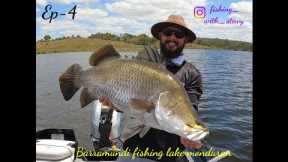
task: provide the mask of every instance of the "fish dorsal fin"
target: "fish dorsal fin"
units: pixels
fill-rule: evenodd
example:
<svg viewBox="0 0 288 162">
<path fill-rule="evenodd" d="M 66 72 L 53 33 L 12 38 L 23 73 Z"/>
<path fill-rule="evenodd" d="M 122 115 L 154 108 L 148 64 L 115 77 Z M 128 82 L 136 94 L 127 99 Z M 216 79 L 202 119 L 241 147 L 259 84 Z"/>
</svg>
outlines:
<svg viewBox="0 0 288 162">
<path fill-rule="evenodd" d="M 131 107 L 137 111 L 144 112 L 150 112 L 154 107 L 155 109 L 155 105 L 152 103 L 144 100 L 132 98 L 132 99 L 129 100 L 129 103 L 130 107 Z"/>
<path fill-rule="evenodd" d="M 120 56 L 120 55 L 111 44 L 107 44 L 109 45 L 106 45 L 95 52 L 90 56 L 89 63 L 91 66 L 95 66 L 101 62 L 102 61 L 108 58 L 119 58 Z"/>
</svg>

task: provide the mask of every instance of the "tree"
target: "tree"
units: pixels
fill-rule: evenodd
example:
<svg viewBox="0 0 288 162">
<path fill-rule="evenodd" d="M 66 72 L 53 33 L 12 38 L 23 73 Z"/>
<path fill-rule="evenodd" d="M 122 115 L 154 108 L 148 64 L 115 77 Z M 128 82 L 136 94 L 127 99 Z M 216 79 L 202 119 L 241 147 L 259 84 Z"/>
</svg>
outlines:
<svg viewBox="0 0 288 162">
<path fill-rule="evenodd" d="M 120 36 L 120 40 L 128 42 L 132 37 L 133 39 L 133 35 L 126 33 L 124 33 L 124 34 Z"/>
<path fill-rule="evenodd" d="M 46 41 L 51 39 L 51 36 L 49 35 L 45 35 L 44 38 L 45 42 Z"/>
<path fill-rule="evenodd" d="M 139 34 L 141 35 L 133 36 L 130 40 L 129 38 L 128 42 L 131 43 L 138 45 L 144 45 L 151 44 L 152 40 L 152 38 L 151 38 L 145 34 Z"/>
</svg>

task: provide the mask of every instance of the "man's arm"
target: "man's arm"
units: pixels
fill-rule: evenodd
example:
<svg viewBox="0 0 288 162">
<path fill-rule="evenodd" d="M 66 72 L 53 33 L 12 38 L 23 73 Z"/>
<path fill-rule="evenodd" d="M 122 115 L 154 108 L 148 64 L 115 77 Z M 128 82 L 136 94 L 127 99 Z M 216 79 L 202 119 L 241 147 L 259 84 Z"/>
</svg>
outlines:
<svg viewBox="0 0 288 162">
<path fill-rule="evenodd" d="M 197 112 L 198 110 L 198 106 L 200 98 L 203 92 L 202 89 L 202 79 L 201 75 L 199 71 L 195 69 L 196 70 L 194 70 L 188 74 L 189 76 L 187 83 L 185 84 L 185 88 L 187 92 L 191 102 L 193 103 L 193 106 Z"/>
</svg>

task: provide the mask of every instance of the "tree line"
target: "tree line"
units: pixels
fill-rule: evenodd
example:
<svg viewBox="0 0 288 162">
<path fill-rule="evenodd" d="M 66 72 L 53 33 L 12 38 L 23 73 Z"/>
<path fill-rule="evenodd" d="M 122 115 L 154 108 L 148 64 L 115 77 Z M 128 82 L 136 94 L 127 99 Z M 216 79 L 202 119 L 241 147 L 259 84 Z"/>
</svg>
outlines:
<svg viewBox="0 0 288 162">
<path fill-rule="evenodd" d="M 110 33 L 102 33 L 98 32 L 87 37 L 90 39 L 98 39 L 116 41 L 121 41 L 137 45 L 144 45 L 155 44 L 158 40 L 145 34 L 135 35 L 134 35 L 127 33 L 117 35 Z M 192 43 L 210 47 L 211 48 L 217 48 L 234 50 L 251 51 L 252 51 L 252 43 L 240 41 L 235 41 L 226 39 L 212 38 L 198 38 Z M 40 41 L 61 40 L 79 38 L 83 38 L 82 36 L 76 35 L 59 37 L 54 39 L 49 35 L 45 35 Z"/>
<path fill-rule="evenodd" d="M 118 41 L 122 41 L 138 45 L 146 45 L 154 43 L 158 41 L 154 38 L 152 38 L 145 34 L 135 35 L 130 34 L 126 33 L 118 35 L 113 34 L 109 33 L 96 33 L 91 35 L 87 37 L 90 39 L 98 39 L 107 40 Z M 71 36 L 66 36 L 60 37 L 53 39 L 50 35 L 46 35 L 39 41 L 41 41 L 60 40 L 78 38 L 84 38 L 78 35 L 76 36 L 73 35 Z"/>
<path fill-rule="evenodd" d="M 231 50 L 249 51 L 251 51 L 253 50 L 253 46 L 252 43 L 248 42 L 238 41 L 225 39 L 213 38 L 198 38 L 200 39 L 196 39 L 194 43 L 197 44 L 198 44 L 211 47 L 212 48 L 230 49 Z"/>
</svg>

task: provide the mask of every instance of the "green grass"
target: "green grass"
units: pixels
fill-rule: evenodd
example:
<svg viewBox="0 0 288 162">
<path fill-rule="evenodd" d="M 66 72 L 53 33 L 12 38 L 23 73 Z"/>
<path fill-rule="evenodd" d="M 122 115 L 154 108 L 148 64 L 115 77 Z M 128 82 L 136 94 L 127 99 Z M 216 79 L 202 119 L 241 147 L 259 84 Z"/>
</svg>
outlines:
<svg viewBox="0 0 288 162">
<path fill-rule="evenodd" d="M 128 52 L 131 51 L 137 51 L 137 49 L 141 48 L 141 46 L 127 43 L 119 41 L 113 41 L 96 39 L 82 38 L 74 38 L 72 39 L 57 40 L 47 41 L 38 41 L 36 44 L 36 53 L 39 54 L 48 53 L 69 52 L 90 51 L 94 51 L 102 47 L 107 44 L 112 44 L 117 50 L 122 51 Z"/>
<path fill-rule="evenodd" d="M 66 52 L 72 52 L 95 51 L 100 48 L 107 44 L 111 44 L 115 47 L 117 51 L 124 52 L 134 52 L 140 50 L 144 45 L 137 45 L 132 43 L 128 43 L 123 41 L 119 41 L 105 40 L 93 38 L 70 38 L 68 39 L 57 40 L 41 41 L 37 41 L 36 46 L 36 53 L 39 54 L 51 53 Z M 252 51 L 252 43 L 243 42 L 218 39 L 199 38 L 195 42 L 186 44 L 185 48 L 209 49 L 224 49 L 231 50 L 248 51 Z M 159 40 L 154 45 L 159 49 Z"/>
</svg>

